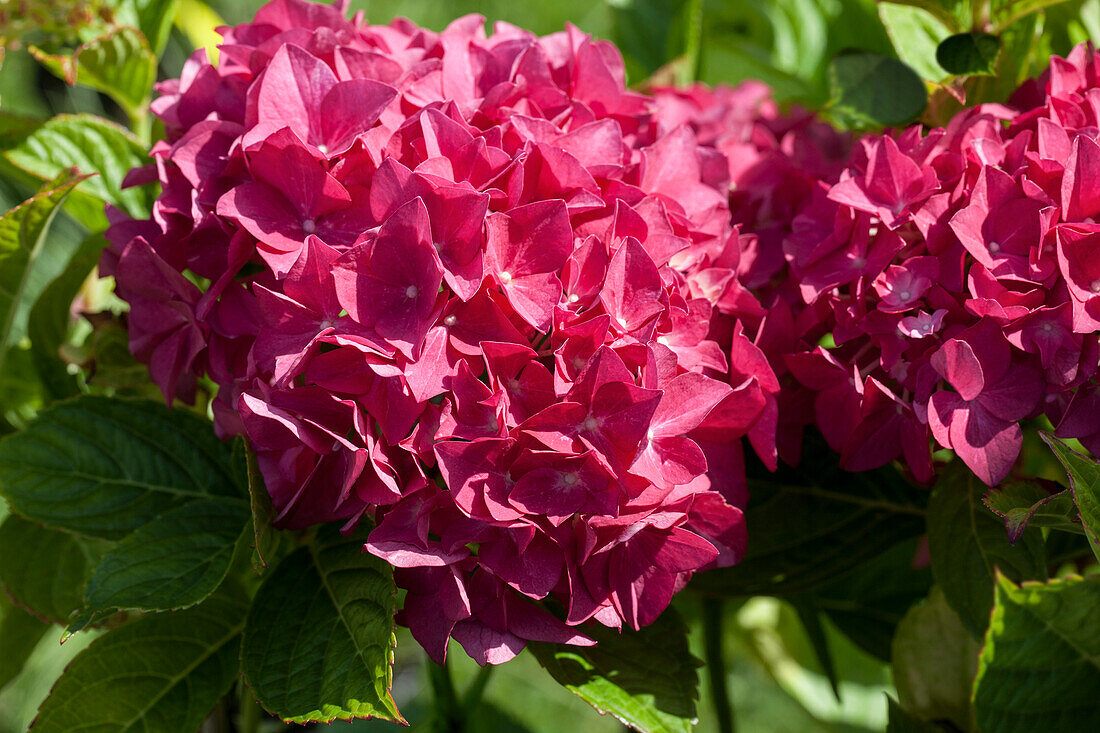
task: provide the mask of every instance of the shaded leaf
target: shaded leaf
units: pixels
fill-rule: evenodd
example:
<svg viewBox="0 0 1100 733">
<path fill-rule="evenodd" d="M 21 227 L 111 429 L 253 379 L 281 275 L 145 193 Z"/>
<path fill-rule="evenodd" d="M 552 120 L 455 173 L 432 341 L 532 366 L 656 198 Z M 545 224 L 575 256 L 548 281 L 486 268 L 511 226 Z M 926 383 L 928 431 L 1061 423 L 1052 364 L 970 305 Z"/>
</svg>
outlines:
<svg viewBox="0 0 1100 733">
<path fill-rule="evenodd" d="M 51 397 L 56 399 L 75 396 L 80 393 L 76 378 L 69 373 L 59 351 L 67 339 L 71 318 L 72 303 L 86 280 L 96 266 L 106 241 L 101 235 L 94 235 L 84 240 L 64 271 L 44 288 L 31 309 L 28 319 L 27 334 L 31 342 L 31 354 L 39 377 Z"/>
<path fill-rule="evenodd" d="M 996 61 L 1001 45 L 1000 40 L 997 36 L 986 33 L 972 32 L 953 35 L 943 40 L 936 49 L 936 61 L 949 73 L 957 75 L 988 75 L 994 73 Z"/>
<path fill-rule="evenodd" d="M 621 632 L 596 626 L 585 631 L 599 643 L 591 648 L 531 642 L 528 647 L 540 663 L 554 679 L 602 713 L 610 713 L 627 725 L 645 733 L 687 732 L 692 730 L 697 714 L 699 660 L 692 656 L 688 648 L 686 626 L 676 610 L 669 608 L 652 624 L 637 631 L 625 629 Z"/>
<path fill-rule="evenodd" d="M 179 0 L 121 0 L 117 2 L 116 21 L 135 26 L 140 30 L 157 56 L 162 52 L 170 34 L 172 24 L 180 5 Z"/>
<path fill-rule="evenodd" d="M 894 699 L 887 696 L 888 708 L 888 721 L 885 733 L 937 733 L 943 729 L 933 723 L 926 722 L 902 708 Z"/>
<path fill-rule="evenodd" d="M 9 348 L 25 328 L 25 320 L 34 298 L 38 297 L 41 287 L 31 284 L 37 261 L 47 253 L 47 236 L 52 222 L 71 191 L 87 177 L 64 174 L 33 197 L 0 217 L 0 371 Z"/>
<path fill-rule="evenodd" d="M 198 607 L 176 613 L 147 615 L 106 633 L 83 651 L 68 666 L 41 707 L 32 728 L 38 733 L 69 733 L 74 730 L 139 731 L 146 733 L 180 733 L 198 730 L 212 708 L 237 678 L 240 640 L 248 603 L 241 593 L 216 595 Z"/>
<path fill-rule="evenodd" d="M 131 115 L 138 114 L 146 104 L 156 77 L 156 59 L 144 36 L 136 28 L 122 27 L 78 46 L 71 55 L 49 54 L 35 47 L 30 49 L 35 58 L 53 73 L 71 85 L 80 84 L 91 87 L 110 96 Z"/>
<path fill-rule="evenodd" d="M 1083 534 L 1083 529 L 1071 491 L 1038 479 L 1010 481 L 988 490 L 983 497 L 983 503 L 993 512 L 1004 519 L 1010 543 L 1015 544 L 1027 526 L 1048 527 Z"/>
<path fill-rule="evenodd" d="M 880 126 L 898 126 L 916 119 L 925 108 L 928 98 L 927 90 L 916 71 L 897 59 L 870 52 L 844 53 L 834 59 L 829 68 L 830 89 L 833 107 L 857 120 Z"/>
<path fill-rule="evenodd" d="M 1043 432 L 1041 436 L 1054 452 L 1067 471 L 1074 501 L 1079 512 L 1085 534 L 1098 560 L 1100 560 L 1100 464 L 1091 459 L 1071 449 L 1063 442 L 1051 434 Z"/>
<path fill-rule="evenodd" d="M 24 430 L 0 440 L 0 491 L 18 514 L 49 526 L 108 539 L 119 539 L 163 513 L 195 498 L 237 495 L 228 446 L 219 440 L 208 421 L 183 409 L 171 411 L 152 401 L 85 396 L 48 407 Z"/>
<path fill-rule="evenodd" d="M 404 722 L 391 695 L 394 636 L 395 589 L 389 564 L 364 552 L 365 530 L 346 538 L 332 525 L 324 525 L 311 544 L 292 553 L 267 575 L 254 600 L 245 631 L 241 659 L 245 680 L 263 707 L 288 722 L 334 721 L 373 717 Z"/>
<path fill-rule="evenodd" d="M 18 676 L 40 640 L 51 626 L 11 602 L 4 593 L 0 593 L 0 690 L 17 676 Z"/>
<path fill-rule="evenodd" d="M 254 453 L 246 444 L 242 442 L 247 469 L 247 483 L 251 504 L 254 539 L 252 563 L 255 571 L 262 575 L 266 570 L 278 551 L 279 543 L 279 536 L 272 526 L 274 510 Z"/>
<path fill-rule="evenodd" d="M 206 599 L 219 587 L 229 571 L 238 541 L 248 524 L 248 508 L 243 502 L 225 499 L 201 499 L 186 503 L 154 519 L 125 538 L 106 554 L 95 568 L 84 592 L 84 609 L 79 620 L 69 625 L 69 632 L 79 631 L 94 614 L 115 609 L 151 611 L 180 609 L 192 606 Z"/>
<path fill-rule="evenodd" d="M 1045 583 L 1025 583 L 1018 586 L 1003 576 L 998 576 L 994 611 L 985 642 L 974 687 L 974 701 L 977 723 L 983 733 L 1027 732 L 1038 730 L 1063 731 L 1100 729 L 1100 626 L 1096 621 L 1100 610 L 1100 577 L 1070 577 Z"/>
<path fill-rule="evenodd" d="M 90 547 L 88 542 L 70 534 L 47 529 L 14 515 L 9 515 L 0 526 L 0 581 L 8 593 L 22 606 L 46 621 L 62 624 L 82 605 L 82 592 L 102 549 Z"/>
<path fill-rule="evenodd" d="M 913 569 L 912 564 L 917 548 L 916 541 L 909 541 L 897 545 L 840 578 L 817 588 L 811 594 L 817 608 L 826 614 L 842 633 L 864 650 L 884 661 L 890 661 L 891 645 L 898 624 L 912 605 L 927 596 L 932 584 L 931 570 L 927 567 Z"/>
<path fill-rule="evenodd" d="M 892 649 L 893 675 L 901 707 L 924 720 L 949 719 L 962 730 L 970 730 L 971 711 L 970 693 L 977 667 L 980 646 L 969 634 L 958 616 L 947 603 L 944 594 L 938 587 L 934 587 L 926 601 L 912 608 L 898 626 Z"/>
<path fill-rule="evenodd" d="M 745 516 L 750 540 L 745 558 L 737 565 L 696 574 L 691 587 L 708 594 L 724 596 L 785 595 L 802 593 L 840 576 L 897 544 L 924 532 L 923 506 L 928 492 L 912 485 L 891 465 L 857 474 L 842 471 L 819 435 L 807 435 L 802 462 L 797 468 L 782 466 L 774 475 L 755 463 L 749 464 L 751 497 Z"/>
<path fill-rule="evenodd" d="M 941 475 L 932 494 L 928 510 L 928 533 L 933 575 L 951 607 L 958 613 L 964 624 L 976 638 L 981 638 L 988 625 L 993 598 L 995 568 L 1016 579 L 1046 579 L 1045 550 L 1041 534 L 1037 528 L 1025 530 L 1015 545 L 1010 543 L 1002 522 L 980 502 L 985 486 L 959 461 L 955 461 Z"/>
</svg>

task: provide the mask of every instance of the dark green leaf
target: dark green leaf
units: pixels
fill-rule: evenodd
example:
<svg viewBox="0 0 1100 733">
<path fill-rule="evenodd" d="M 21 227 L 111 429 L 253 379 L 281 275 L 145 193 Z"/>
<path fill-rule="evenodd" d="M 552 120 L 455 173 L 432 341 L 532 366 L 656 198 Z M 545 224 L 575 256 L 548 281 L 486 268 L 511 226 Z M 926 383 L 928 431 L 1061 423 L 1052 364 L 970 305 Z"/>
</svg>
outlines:
<svg viewBox="0 0 1100 733">
<path fill-rule="evenodd" d="M 45 620 L 63 625 L 81 605 L 83 589 L 101 551 L 90 546 L 87 541 L 69 534 L 48 529 L 10 514 L 0 527 L 0 582 L 11 596 L 24 607 Z"/>
<path fill-rule="evenodd" d="M 186 501 L 212 496 L 237 496 L 238 490 L 234 481 L 229 447 L 217 438 L 208 421 L 183 409 L 171 410 L 151 401 L 85 396 L 46 408 L 26 429 L 0 440 L 0 492 L 8 498 L 13 510 L 30 519 L 65 530 L 116 540 Z"/>
<path fill-rule="evenodd" d="M 1100 464 L 1091 459 L 1071 449 L 1063 442 L 1049 433 L 1041 433 L 1043 438 L 1054 452 L 1067 471 L 1074 499 L 1081 518 L 1085 534 L 1098 560 L 1100 560 Z"/>
<path fill-rule="evenodd" d="M 943 730 L 934 723 L 926 722 L 904 710 L 894 699 L 887 696 L 888 706 L 888 720 L 886 733 L 939 733 Z"/>
<path fill-rule="evenodd" d="M 829 73 L 832 104 L 835 109 L 856 119 L 879 126 L 898 126 L 916 119 L 927 105 L 928 94 L 922 81 L 914 70 L 897 59 L 870 52 L 854 52 L 840 55 L 831 62 Z"/>
<path fill-rule="evenodd" d="M 279 535 L 273 528 L 274 510 L 254 453 L 247 445 L 242 442 L 247 468 L 247 484 L 251 502 L 254 539 L 252 564 L 257 573 L 262 575 L 266 570 L 278 551 Z"/>
<path fill-rule="evenodd" d="M 142 186 L 122 189 L 122 181 L 129 171 L 148 162 L 143 145 L 126 129 L 110 121 L 87 114 L 69 115 L 62 114 L 52 118 L 30 133 L 20 144 L 5 151 L 3 157 L 18 169 L 41 180 L 50 180 L 66 169 L 74 167 L 86 174 L 99 174 L 84 183 L 74 194 L 74 199 L 83 198 L 86 207 L 82 212 L 81 220 L 93 231 L 102 230 L 105 219 L 102 215 L 102 203 L 109 203 L 138 218 L 148 216 L 154 193 L 150 186 Z M 96 205 L 100 213 L 98 218 L 91 217 Z M 89 207 L 89 197 L 96 202 Z"/>
<path fill-rule="evenodd" d="M 1036 479 L 1010 481 L 988 490 L 983 497 L 983 502 L 993 512 L 1004 519 L 1009 539 L 1014 545 L 1029 524 L 1039 527 L 1048 527 L 1078 533 L 1084 533 L 1071 490 L 1062 490 L 1056 485 Z"/>
<path fill-rule="evenodd" d="M 842 633 L 864 650 L 884 661 L 889 661 L 892 641 L 898 624 L 912 605 L 928 595 L 932 582 L 931 571 L 926 567 L 915 570 L 912 566 L 917 547 L 916 541 L 908 541 L 897 545 L 840 578 L 817 588 L 812 592 L 813 602 L 837 627 Z"/>
<path fill-rule="evenodd" d="M 955 461 L 941 476 L 932 494 L 928 510 L 928 533 L 933 575 L 951 607 L 958 613 L 964 624 L 976 638 L 981 638 L 988 625 L 992 605 L 995 567 L 1015 579 L 1046 579 L 1045 551 L 1042 536 L 1037 528 L 1026 529 L 1014 546 L 1009 541 L 1002 522 L 980 502 L 985 486 L 959 461 Z"/>
<path fill-rule="evenodd" d="M 237 678 L 239 647 L 248 602 L 240 595 L 221 594 L 190 610 L 175 613 L 147 615 L 105 634 L 80 653 L 66 669 L 43 704 L 32 727 L 36 733 L 68 733 L 79 730 L 155 733 L 188 733 L 198 730 L 208 713 Z"/>
<path fill-rule="evenodd" d="M 943 40 L 936 49 L 936 61 L 949 73 L 957 75 L 988 75 L 994 73 L 996 61 L 1000 48 L 1000 39 L 993 34 L 973 32 L 953 35 Z"/>
<path fill-rule="evenodd" d="M 248 526 L 248 507 L 242 502 L 225 499 L 199 499 L 184 504 L 154 519 L 119 542 L 96 566 L 84 593 L 84 611 L 79 621 L 69 625 L 69 632 L 79 631 L 94 613 L 118 609 L 150 611 L 181 609 L 197 604 L 211 595 L 223 581 L 230 568 L 238 541 Z"/>
<path fill-rule="evenodd" d="M 1084 731 L 1100 729 L 1100 625 L 1100 577 L 1071 577 L 1046 583 L 1024 583 L 1019 587 L 1003 576 L 997 578 L 996 603 L 982 653 L 973 693 L 978 727 L 985 733 L 1048 731 Z"/>
<path fill-rule="evenodd" d="M 0 690 L 21 672 L 27 660 L 44 634 L 50 629 L 49 625 L 12 603 L 5 594 L 0 593 Z"/>
<path fill-rule="evenodd" d="M 131 115 L 140 114 L 151 92 L 156 76 L 156 60 L 144 36 L 136 28 L 122 27 L 81 45 L 70 55 L 49 54 L 35 47 L 30 49 L 35 58 L 53 73 L 71 85 L 80 84 L 91 87 L 110 96 Z"/>
<path fill-rule="evenodd" d="M 245 632 L 241 658 L 245 680 L 264 708 L 287 721 L 300 723 L 373 717 L 404 722 L 390 694 L 394 638 L 395 589 L 389 564 L 363 551 L 364 531 L 345 538 L 331 525 L 322 526 L 313 542 L 288 556 L 266 576 L 254 600 Z"/>
<path fill-rule="evenodd" d="M 892 465 L 857 474 L 842 471 L 821 438 L 807 436 L 802 465 L 795 469 L 783 466 L 774 474 L 750 465 L 751 500 L 746 513 L 746 525 L 751 538 L 746 556 L 738 565 L 697 574 L 691 587 L 714 596 L 797 595 L 835 578 L 924 531 L 923 505 L 927 498 L 927 491 L 911 485 Z"/>
<path fill-rule="evenodd" d="M 32 286 L 32 277 L 37 261 L 47 253 L 47 236 L 52 221 L 73 188 L 86 178 L 66 174 L 49 184 L 32 198 L 0 217 L 0 372 L 8 349 L 25 325 L 20 328 L 19 314 L 23 320 L 42 286 Z"/>
<path fill-rule="evenodd" d="M 31 342 L 31 352 L 39 377 L 49 393 L 55 399 L 75 396 L 80 393 L 75 377 L 69 373 L 61 357 L 61 348 L 66 343 L 71 320 L 71 306 L 76 296 L 96 265 L 106 241 L 101 235 L 93 235 L 84 241 L 64 271 L 47 286 L 38 297 L 30 312 L 27 327 L 27 334 Z"/>
<path fill-rule="evenodd" d="M 934 587 L 927 600 L 911 609 L 898 626 L 892 649 L 893 675 L 901 707 L 925 720 L 948 719 L 962 730 L 970 730 L 971 711 L 970 692 L 974 679 L 980 647 L 963 626 L 960 618 L 946 602 L 944 595 L 938 587 Z"/>
<path fill-rule="evenodd" d="M 585 631 L 598 642 L 596 646 L 585 647 L 532 643 L 527 646 L 553 678 L 601 712 L 611 714 L 626 724 L 645 733 L 687 733 L 692 730 L 696 717 L 696 702 L 698 698 L 698 668 L 702 664 L 689 652 L 686 626 L 675 610 L 669 608 L 652 624 L 636 632 L 626 628 L 621 632 L 596 626 Z"/>
<path fill-rule="evenodd" d="M 613 33 L 612 39 L 623 54 L 628 78 L 632 82 L 641 81 L 682 53 L 684 49 L 684 33 L 676 33 L 675 26 L 683 23 L 682 15 L 687 3 L 682 0 L 653 0 L 649 2 L 616 4 L 610 6 Z"/>
</svg>

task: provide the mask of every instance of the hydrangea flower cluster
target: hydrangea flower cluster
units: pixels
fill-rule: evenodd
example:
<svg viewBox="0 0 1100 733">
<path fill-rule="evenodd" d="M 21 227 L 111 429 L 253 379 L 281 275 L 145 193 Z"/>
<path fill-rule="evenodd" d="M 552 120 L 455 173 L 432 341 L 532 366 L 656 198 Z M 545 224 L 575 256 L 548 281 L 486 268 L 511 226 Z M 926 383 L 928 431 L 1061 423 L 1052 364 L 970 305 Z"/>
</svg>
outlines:
<svg viewBox="0 0 1100 733">
<path fill-rule="evenodd" d="M 438 35 L 400 19 L 383 27 L 344 17 L 344 6 L 273 0 L 248 24 L 226 29 L 217 66 L 199 51 L 152 105 L 168 137 L 153 148 L 154 167 L 131 174 L 131 183 L 157 180 L 163 186 L 150 220 L 134 221 L 115 212 L 102 268 L 130 304 L 131 347 L 169 398 L 190 396 L 204 375 L 219 386 L 212 408 L 220 435 L 249 437 L 282 527 L 374 520 L 366 549 L 391 563 L 406 597 L 399 618 L 434 659 L 442 660 L 452 637 L 480 664 L 506 662 L 532 640 L 591 645 L 579 626 L 589 622 L 636 628 L 653 621 L 696 570 L 735 563 L 744 552 L 742 436 L 774 465 L 778 383 L 763 352 L 746 337 L 740 318 L 763 313 L 737 278 L 742 243 L 720 190 L 729 176 L 725 163 L 685 125 L 660 124 L 651 98 L 626 90 L 618 51 L 571 28 L 543 38 L 503 23 L 486 36 L 480 16 L 460 18 Z M 560 620 L 535 601 L 552 597 L 562 611 Z"/>
<path fill-rule="evenodd" d="M 847 470 L 865 470 L 902 458 L 920 481 L 933 476 L 930 440 L 955 451 L 986 484 L 995 485 L 1008 475 L 1021 449 L 1021 420 L 1046 415 L 1062 437 L 1080 438 L 1095 453 L 1100 447 L 1100 397 L 1095 380 L 1100 348 L 1100 150 L 1100 54 L 1083 44 L 1065 59 L 1055 57 L 1047 73 L 1018 90 L 1007 106 L 986 104 L 962 111 L 944 128 L 922 132 L 921 127 L 860 140 L 840 178 L 821 176 L 781 242 L 787 269 L 765 268 L 769 291 L 757 290 L 769 309 L 755 340 L 766 348 L 783 383 L 778 444 L 796 461 L 801 426 L 815 422 Z M 741 272 L 746 283 L 760 283 L 752 272 Z"/>
</svg>

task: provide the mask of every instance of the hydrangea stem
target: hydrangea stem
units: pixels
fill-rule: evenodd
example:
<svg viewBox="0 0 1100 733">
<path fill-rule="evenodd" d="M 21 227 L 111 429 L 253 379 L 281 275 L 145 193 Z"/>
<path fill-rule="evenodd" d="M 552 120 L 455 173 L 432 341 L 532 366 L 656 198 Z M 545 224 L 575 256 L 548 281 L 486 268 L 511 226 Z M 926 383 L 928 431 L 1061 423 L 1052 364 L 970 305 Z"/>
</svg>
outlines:
<svg viewBox="0 0 1100 733">
<path fill-rule="evenodd" d="M 703 597 L 702 602 L 702 611 L 706 664 L 712 701 L 719 733 L 734 733 L 735 725 L 732 706 L 727 686 L 727 678 L 723 648 L 723 602 L 721 598 Z"/>
<path fill-rule="evenodd" d="M 428 669 L 429 678 L 434 695 L 434 712 L 431 730 L 435 733 L 461 733 L 464 729 L 464 711 L 459 702 L 449 668 L 445 661 L 442 665 L 429 662 Z"/>
</svg>

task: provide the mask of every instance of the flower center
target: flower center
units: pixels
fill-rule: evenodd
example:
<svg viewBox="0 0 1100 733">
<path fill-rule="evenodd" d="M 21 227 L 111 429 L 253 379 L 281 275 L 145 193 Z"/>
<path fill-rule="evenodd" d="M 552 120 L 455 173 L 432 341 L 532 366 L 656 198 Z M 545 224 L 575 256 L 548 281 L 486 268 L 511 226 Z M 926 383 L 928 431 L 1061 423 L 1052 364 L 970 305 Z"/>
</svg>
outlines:
<svg viewBox="0 0 1100 733">
<path fill-rule="evenodd" d="M 563 475 L 562 478 L 563 482 L 568 486 L 573 486 L 577 484 L 579 480 L 576 473 L 571 472 Z"/>
<path fill-rule="evenodd" d="M 898 293 L 899 298 L 903 301 L 909 301 L 911 294 L 909 290 L 903 290 Z"/>
<path fill-rule="evenodd" d="M 443 319 L 444 326 L 450 327 L 454 326 L 457 321 L 456 316 L 452 314 L 447 316 Z"/>
<path fill-rule="evenodd" d="M 303 231 L 307 234 L 313 234 L 316 230 L 316 223 L 313 218 L 308 218 L 303 220 L 301 225 Z"/>
<path fill-rule="evenodd" d="M 1100 278 L 1092 282 L 1090 286 L 1090 290 L 1094 293 L 1100 293 Z"/>
<path fill-rule="evenodd" d="M 408 299 L 412 299 L 417 297 L 419 290 L 415 285 L 410 285 L 405 289 L 405 294 Z"/>
<path fill-rule="evenodd" d="M 593 417 L 589 416 L 584 420 L 583 427 L 586 431 L 595 431 L 599 427 L 599 423 L 597 419 Z"/>
<path fill-rule="evenodd" d="M 999 243 L 995 241 L 989 243 L 988 250 L 992 253 L 996 253 L 1000 251 L 1001 247 Z"/>
<path fill-rule="evenodd" d="M 1054 327 L 1054 325 L 1048 322 L 1043 324 L 1042 328 L 1044 332 L 1049 332 L 1053 331 Z"/>
<path fill-rule="evenodd" d="M 510 283 L 512 279 L 511 273 L 507 271 L 502 271 L 499 276 L 502 283 L 506 285 Z"/>
<path fill-rule="evenodd" d="M 576 294 L 570 294 L 568 297 L 568 302 L 571 303 L 575 303 L 579 301 L 579 296 Z"/>
</svg>

